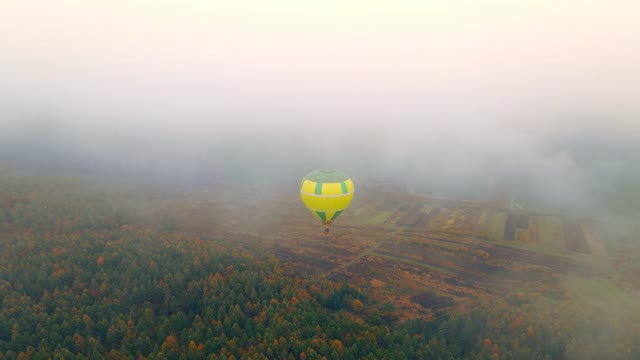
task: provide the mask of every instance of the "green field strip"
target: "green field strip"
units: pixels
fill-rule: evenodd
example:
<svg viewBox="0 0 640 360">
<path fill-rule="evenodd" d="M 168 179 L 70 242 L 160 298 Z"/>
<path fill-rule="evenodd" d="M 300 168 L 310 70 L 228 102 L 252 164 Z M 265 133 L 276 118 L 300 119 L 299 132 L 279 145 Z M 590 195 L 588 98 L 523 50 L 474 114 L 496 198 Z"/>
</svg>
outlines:
<svg viewBox="0 0 640 360">
<path fill-rule="evenodd" d="M 383 226 L 386 219 L 393 215 L 394 212 L 386 211 L 381 211 L 377 210 L 372 213 L 360 216 L 356 221 L 359 224 L 369 226 Z"/>
</svg>

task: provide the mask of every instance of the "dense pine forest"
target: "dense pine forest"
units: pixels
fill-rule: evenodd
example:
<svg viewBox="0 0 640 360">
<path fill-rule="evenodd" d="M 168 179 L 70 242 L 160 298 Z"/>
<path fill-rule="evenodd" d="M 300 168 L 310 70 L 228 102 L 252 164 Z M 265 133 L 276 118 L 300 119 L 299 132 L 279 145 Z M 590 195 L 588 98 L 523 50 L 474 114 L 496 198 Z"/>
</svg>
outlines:
<svg viewBox="0 0 640 360">
<path fill-rule="evenodd" d="M 136 197 L 135 204 L 112 201 L 116 198 L 126 198 L 131 189 L 118 189 L 76 180 L 4 177 L 0 183 L 0 359 L 103 359 L 441 359 L 640 359 L 640 314 L 633 305 L 603 307 L 600 303 L 580 300 L 559 285 L 518 294 L 462 312 L 443 313 L 431 319 L 394 317 L 394 305 L 377 300 L 366 289 L 307 273 L 268 249 L 254 249 L 235 244 L 212 231 L 179 226 L 164 218 L 157 219 L 141 212 L 147 205 L 144 196 Z M 176 198 L 169 193 L 161 196 L 165 209 L 180 211 Z"/>
</svg>

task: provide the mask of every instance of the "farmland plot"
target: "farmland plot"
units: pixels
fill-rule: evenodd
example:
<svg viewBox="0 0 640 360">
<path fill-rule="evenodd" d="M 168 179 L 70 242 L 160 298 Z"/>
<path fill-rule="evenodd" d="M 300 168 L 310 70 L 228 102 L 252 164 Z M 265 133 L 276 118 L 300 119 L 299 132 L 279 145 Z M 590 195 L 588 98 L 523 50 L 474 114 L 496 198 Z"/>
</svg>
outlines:
<svg viewBox="0 0 640 360">
<path fill-rule="evenodd" d="M 509 214 L 504 228 L 504 240 L 512 241 L 516 240 L 516 234 L 517 230 L 529 230 L 529 216 L 520 214 Z"/>
<path fill-rule="evenodd" d="M 564 236 L 566 249 L 569 251 L 583 253 L 587 254 L 591 254 L 588 244 L 585 238 L 584 232 L 579 222 L 573 220 L 565 219 L 563 223 Z"/>
<path fill-rule="evenodd" d="M 557 217 L 549 216 L 536 216 L 537 227 L 538 231 L 538 242 L 545 248 L 554 251 L 565 251 L 563 230 L 561 221 Z"/>
</svg>

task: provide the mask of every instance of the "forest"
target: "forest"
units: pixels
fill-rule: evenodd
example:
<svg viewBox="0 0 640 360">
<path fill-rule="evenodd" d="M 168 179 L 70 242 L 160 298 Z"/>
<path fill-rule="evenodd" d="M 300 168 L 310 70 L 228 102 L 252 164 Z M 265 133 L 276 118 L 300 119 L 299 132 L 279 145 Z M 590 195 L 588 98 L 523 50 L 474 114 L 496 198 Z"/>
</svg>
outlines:
<svg viewBox="0 0 640 360">
<path fill-rule="evenodd" d="M 186 217 L 171 191 L 136 197 L 136 205 L 113 201 L 139 189 L 125 189 L 74 179 L 3 176 L 0 180 L 0 359 L 13 359 L 411 359 L 640 359 L 640 315 L 634 304 L 603 306 L 598 302 L 581 300 L 561 285 L 508 295 L 502 299 L 462 311 L 447 311 L 430 318 L 400 316 L 392 304 L 374 296 L 370 288 L 306 272 L 271 249 L 234 242 L 212 229 L 184 226 L 148 215 L 161 199 L 164 212 L 174 212 L 177 219 Z"/>
</svg>

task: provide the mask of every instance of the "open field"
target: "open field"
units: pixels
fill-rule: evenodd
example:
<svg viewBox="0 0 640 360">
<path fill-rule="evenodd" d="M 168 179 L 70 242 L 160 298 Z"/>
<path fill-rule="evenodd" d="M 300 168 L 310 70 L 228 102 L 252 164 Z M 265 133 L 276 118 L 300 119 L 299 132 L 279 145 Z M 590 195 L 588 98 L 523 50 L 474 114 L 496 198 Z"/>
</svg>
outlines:
<svg viewBox="0 0 640 360">
<path fill-rule="evenodd" d="M 357 194 L 361 198 L 333 224 L 330 237 L 323 235 L 321 225 L 293 195 L 281 198 L 276 195 L 263 204 L 250 203 L 253 210 L 276 203 L 278 209 L 247 219 L 242 198 L 226 199 L 224 216 L 218 210 L 218 237 L 250 248 L 268 251 L 301 271 L 339 282 L 345 282 L 369 288 L 377 300 L 394 304 L 399 317 L 431 317 L 446 311 L 470 309 L 538 286 L 545 288 L 553 287 L 559 277 L 587 282 L 608 272 L 618 245 L 612 245 L 601 225 L 593 221 L 526 212 L 520 208 L 517 213 L 498 207 L 485 207 L 481 204 L 400 194 L 389 194 L 363 189 Z M 633 276 L 617 276 L 618 281 L 626 281 Z"/>
</svg>

